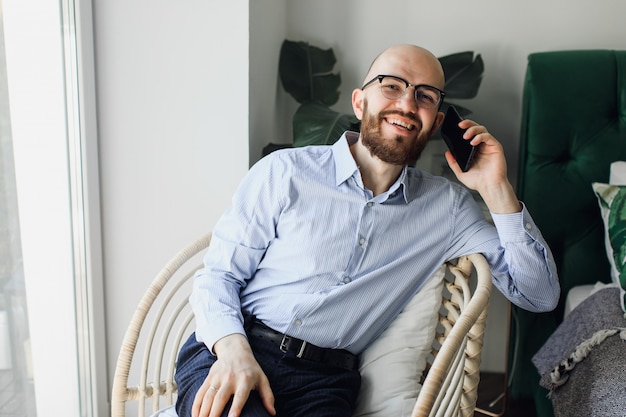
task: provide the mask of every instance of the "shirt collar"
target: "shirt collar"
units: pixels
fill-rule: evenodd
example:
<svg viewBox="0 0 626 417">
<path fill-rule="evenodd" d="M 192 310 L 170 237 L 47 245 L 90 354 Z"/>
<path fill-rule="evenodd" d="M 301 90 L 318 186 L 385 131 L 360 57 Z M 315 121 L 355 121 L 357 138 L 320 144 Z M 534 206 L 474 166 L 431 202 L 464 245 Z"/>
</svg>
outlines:
<svg viewBox="0 0 626 417">
<path fill-rule="evenodd" d="M 332 149 L 335 163 L 336 181 L 336 185 L 338 186 L 359 172 L 358 167 L 350 150 L 350 145 L 354 144 L 359 138 L 359 132 L 346 131 L 336 143 L 332 145 Z M 406 204 L 410 200 L 407 194 L 409 189 L 407 182 L 408 177 L 407 172 L 408 167 L 405 166 L 397 180 L 384 195 L 385 200 L 398 192 L 402 192 Z"/>
<path fill-rule="evenodd" d="M 359 137 L 359 132 L 346 131 L 336 143 L 332 145 L 332 149 L 335 163 L 336 181 L 336 185 L 338 186 L 349 179 L 351 177 L 358 171 L 358 167 L 352 155 L 349 147 L 357 141 Z"/>
</svg>

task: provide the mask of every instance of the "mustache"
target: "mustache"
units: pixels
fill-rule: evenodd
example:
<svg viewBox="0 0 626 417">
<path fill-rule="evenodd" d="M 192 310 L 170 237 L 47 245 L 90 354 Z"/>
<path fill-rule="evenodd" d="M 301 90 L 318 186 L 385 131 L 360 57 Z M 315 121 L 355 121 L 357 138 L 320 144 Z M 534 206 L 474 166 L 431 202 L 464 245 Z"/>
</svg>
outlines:
<svg viewBox="0 0 626 417">
<path fill-rule="evenodd" d="M 378 115 L 378 117 L 379 121 L 386 117 L 386 116 L 393 115 L 397 115 L 402 117 L 408 119 L 421 128 L 421 123 L 413 113 L 406 113 L 401 111 L 395 110 L 384 110 L 386 111 L 381 111 Z"/>
</svg>

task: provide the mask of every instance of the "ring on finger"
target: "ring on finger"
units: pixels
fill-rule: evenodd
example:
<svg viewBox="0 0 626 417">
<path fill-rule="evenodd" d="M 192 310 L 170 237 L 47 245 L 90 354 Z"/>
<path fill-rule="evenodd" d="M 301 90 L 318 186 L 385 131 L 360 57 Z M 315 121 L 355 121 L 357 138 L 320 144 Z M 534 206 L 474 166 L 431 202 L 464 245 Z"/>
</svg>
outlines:
<svg viewBox="0 0 626 417">
<path fill-rule="evenodd" d="M 218 392 L 218 388 L 212 385 L 210 385 L 209 390 L 211 390 L 216 393 Z"/>
</svg>

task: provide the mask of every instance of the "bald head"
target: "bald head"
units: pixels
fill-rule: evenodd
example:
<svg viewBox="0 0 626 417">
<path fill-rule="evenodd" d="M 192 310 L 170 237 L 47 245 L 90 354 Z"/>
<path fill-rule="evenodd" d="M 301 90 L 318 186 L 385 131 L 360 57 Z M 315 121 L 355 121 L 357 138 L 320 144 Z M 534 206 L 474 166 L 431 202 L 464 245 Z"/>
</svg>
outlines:
<svg viewBox="0 0 626 417">
<path fill-rule="evenodd" d="M 389 47 L 376 57 L 363 81 L 365 83 L 377 75 L 383 74 L 388 75 L 394 75 L 406 78 L 409 82 L 418 84 L 428 84 L 443 89 L 445 81 L 443 70 L 438 58 L 429 51 L 416 45 L 404 44 Z"/>
</svg>

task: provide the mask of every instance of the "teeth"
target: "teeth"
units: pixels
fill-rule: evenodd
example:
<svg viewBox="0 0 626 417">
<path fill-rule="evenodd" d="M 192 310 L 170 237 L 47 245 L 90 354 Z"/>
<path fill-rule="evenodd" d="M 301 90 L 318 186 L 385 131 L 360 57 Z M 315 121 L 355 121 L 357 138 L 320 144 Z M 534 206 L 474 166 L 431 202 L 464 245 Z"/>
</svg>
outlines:
<svg viewBox="0 0 626 417">
<path fill-rule="evenodd" d="M 414 127 L 413 125 L 406 123 L 403 122 L 399 120 L 392 119 L 388 121 L 390 122 L 388 123 L 400 126 L 408 130 L 412 130 Z"/>
</svg>

